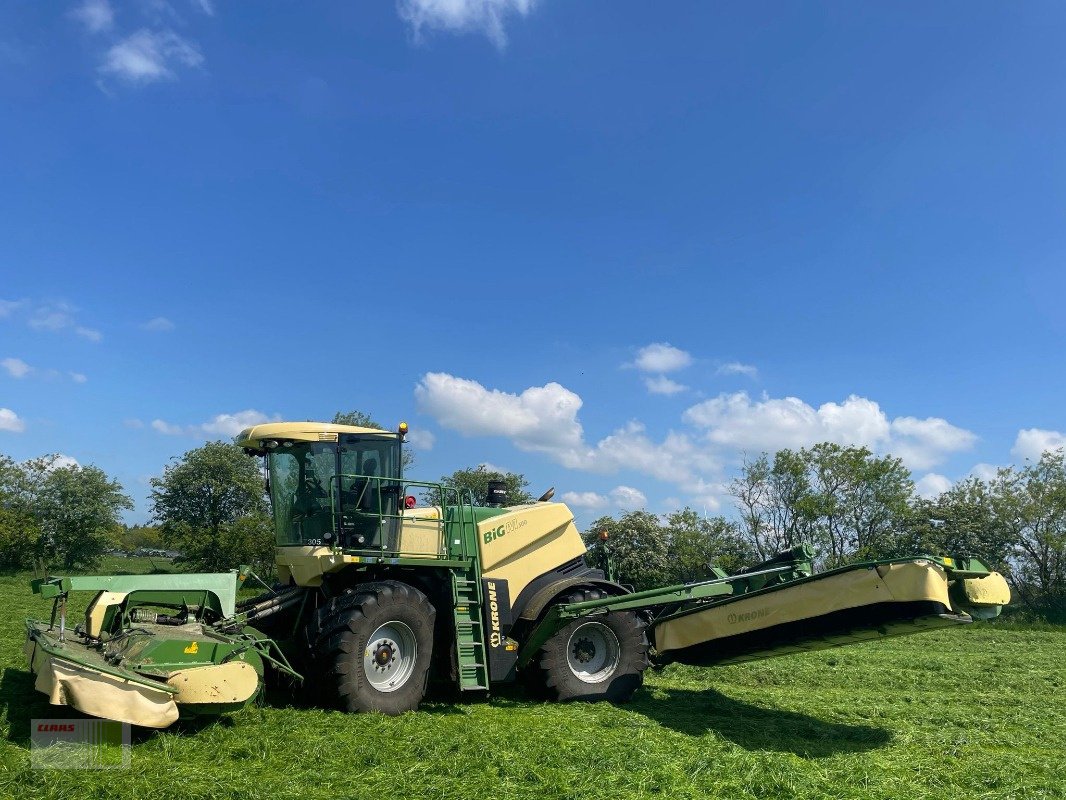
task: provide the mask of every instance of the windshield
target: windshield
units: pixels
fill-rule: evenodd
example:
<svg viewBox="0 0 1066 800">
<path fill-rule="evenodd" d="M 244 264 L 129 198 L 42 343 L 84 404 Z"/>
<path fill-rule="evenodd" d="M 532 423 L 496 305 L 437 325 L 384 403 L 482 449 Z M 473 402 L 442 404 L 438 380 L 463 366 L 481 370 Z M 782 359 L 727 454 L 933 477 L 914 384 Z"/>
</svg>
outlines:
<svg viewBox="0 0 1066 800">
<path fill-rule="evenodd" d="M 397 515 L 400 486 L 400 444 L 394 436 L 341 436 L 339 442 L 305 443 L 284 443 L 269 453 L 271 500 L 278 545 L 315 545 L 339 543 L 343 547 L 388 548 L 393 521 L 381 517 Z"/>
</svg>

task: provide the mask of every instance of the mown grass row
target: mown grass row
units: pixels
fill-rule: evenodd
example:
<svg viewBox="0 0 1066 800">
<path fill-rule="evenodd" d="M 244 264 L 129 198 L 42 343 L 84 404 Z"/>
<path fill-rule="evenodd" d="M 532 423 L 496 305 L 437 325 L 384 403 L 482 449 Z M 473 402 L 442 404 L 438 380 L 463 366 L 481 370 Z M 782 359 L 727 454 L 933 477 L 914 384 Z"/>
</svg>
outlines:
<svg viewBox="0 0 1066 800">
<path fill-rule="evenodd" d="M 285 704 L 285 696 L 208 724 L 181 723 L 163 732 L 136 732 L 131 769 L 93 772 L 30 770 L 28 752 L 29 721 L 34 717 L 75 716 L 35 693 L 21 658 L 24 616 L 46 614 L 47 604 L 31 596 L 24 577 L 0 579 L 0 666 L 0 797 L 37 798 L 467 798 L 764 798 L 1045 798 L 1066 796 L 1066 630 L 998 625 L 977 626 L 714 670 L 675 666 L 648 673 L 645 687 L 627 706 L 541 704 L 514 693 L 475 703 L 428 702 L 420 712 L 397 718 L 346 714 Z"/>
</svg>

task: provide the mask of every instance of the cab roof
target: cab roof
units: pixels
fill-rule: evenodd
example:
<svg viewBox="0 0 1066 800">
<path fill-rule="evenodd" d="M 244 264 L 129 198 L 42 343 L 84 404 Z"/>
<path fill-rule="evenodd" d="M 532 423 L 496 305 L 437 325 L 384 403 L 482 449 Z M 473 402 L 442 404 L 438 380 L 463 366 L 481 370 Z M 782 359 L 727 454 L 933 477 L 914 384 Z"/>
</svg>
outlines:
<svg viewBox="0 0 1066 800">
<path fill-rule="evenodd" d="M 296 441 L 338 441 L 338 434 L 366 434 L 398 436 L 396 432 L 379 429 L 327 423 L 306 421 L 308 422 L 283 422 L 259 424 L 242 430 L 234 439 L 235 443 L 243 448 L 260 449 L 263 442 L 272 439 Z"/>
</svg>

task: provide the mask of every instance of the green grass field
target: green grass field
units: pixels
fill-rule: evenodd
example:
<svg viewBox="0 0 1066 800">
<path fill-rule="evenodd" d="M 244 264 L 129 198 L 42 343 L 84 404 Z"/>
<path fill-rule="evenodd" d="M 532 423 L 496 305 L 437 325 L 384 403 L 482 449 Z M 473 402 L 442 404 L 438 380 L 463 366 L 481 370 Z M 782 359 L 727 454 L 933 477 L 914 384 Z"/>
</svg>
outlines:
<svg viewBox="0 0 1066 800">
<path fill-rule="evenodd" d="M 77 716 L 34 692 L 21 655 L 24 617 L 46 615 L 49 605 L 29 593 L 26 576 L 0 578 L 0 720 L 0 797 L 25 798 L 426 798 L 789 798 L 1037 798 L 1066 796 L 1066 630 L 986 624 L 752 664 L 713 669 L 674 666 L 648 674 L 644 688 L 628 706 L 539 704 L 518 693 L 475 703 L 427 702 L 420 712 L 393 719 L 281 705 L 284 698 L 205 724 L 178 724 L 163 732 L 136 731 L 129 770 L 85 771 L 30 770 L 28 735 L 31 718 Z M 139 572 L 149 567 L 145 560 L 117 559 L 105 567 Z"/>
</svg>

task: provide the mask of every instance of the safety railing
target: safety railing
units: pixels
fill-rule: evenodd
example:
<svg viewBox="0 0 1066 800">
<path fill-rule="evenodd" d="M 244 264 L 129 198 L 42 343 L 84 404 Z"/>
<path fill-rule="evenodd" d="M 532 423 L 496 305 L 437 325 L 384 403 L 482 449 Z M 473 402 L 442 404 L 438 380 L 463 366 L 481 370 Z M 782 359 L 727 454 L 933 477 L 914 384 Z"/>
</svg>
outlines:
<svg viewBox="0 0 1066 800">
<path fill-rule="evenodd" d="M 329 477 L 331 514 L 335 545 L 345 552 L 388 559 L 407 558 L 444 560 L 451 559 L 469 560 L 476 545 L 476 521 L 472 494 L 439 483 L 404 480 L 380 476 L 340 473 Z M 417 506 L 406 507 L 407 498 L 416 496 L 416 492 L 422 495 L 424 509 L 439 509 L 438 513 L 417 514 Z"/>
</svg>

